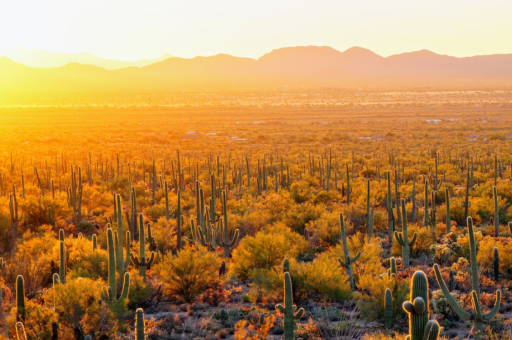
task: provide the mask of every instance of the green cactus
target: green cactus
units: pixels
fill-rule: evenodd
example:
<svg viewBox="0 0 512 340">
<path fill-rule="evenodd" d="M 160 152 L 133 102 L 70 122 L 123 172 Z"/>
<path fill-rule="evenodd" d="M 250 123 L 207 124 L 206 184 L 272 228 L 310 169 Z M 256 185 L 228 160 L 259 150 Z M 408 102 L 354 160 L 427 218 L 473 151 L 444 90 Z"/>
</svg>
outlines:
<svg viewBox="0 0 512 340">
<path fill-rule="evenodd" d="M 109 224 L 107 227 L 107 241 L 108 263 L 108 287 L 114 287 L 111 289 L 116 289 L 116 251 L 113 236 L 113 232 Z"/>
<path fill-rule="evenodd" d="M 81 171 L 81 166 L 78 169 L 78 180 L 77 175 L 75 171 L 72 171 L 71 181 L 71 185 L 67 191 L 67 202 L 69 207 L 73 212 L 73 224 L 76 225 L 81 221 L 82 194 L 83 189 Z"/>
<path fill-rule="evenodd" d="M 425 333 L 425 329 L 429 318 L 428 305 L 429 307 L 428 286 L 428 282 L 425 273 L 421 271 L 416 271 L 411 278 L 410 297 L 410 301 L 405 301 L 403 304 L 403 309 L 408 313 L 409 319 L 409 335 L 407 340 L 424 340 L 423 337 Z"/>
<path fill-rule="evenodd" d="M 443 180 L 438 180 L 438 155 L 436 155 L 435 160 L 435 175 L 431 174 L 433 173 L 431 171 L 429 175 L 430 181 L 430 186 L 433 191 L 437 193 L 439 190 L 442 184 Z"/>
<path fill-rule="evenodd" d="M 288 258 L 285 258 L 283 262 L 283 273 L 288 272 L 290 271 L 290 267 Z"/>
<path fill-rule="evenodd" d="M 145 340 L 146 338 L 145 333 L 145 329 L 144 318 L 143 309 L 139 308 L 136 311 L 136 318 L 135 322 L 136 334 L 136 340 Z"/>
<path fill-rule="evenodd" d="M 18 202 L 16 198 L 15 188 L 13 186 L 13 194 L 10 195 L 9 200 L 9 205 L 11 220 L 11 235 L 14 240 L 16 238 L 18 234 L 19 222 L 20 221 L 18 211 Z"/>
<path fill-rule="evenodd" d="M 248 157 L 246 157 L 247 174 L 247 187 L 249 190 L 250 186 L 250 179 L 251 178 L 250 171 L 250 162 Z"/>
<path fill-rule="evenodd" d="M 367 195 L 366 210 L 367 228 L 368 238 L 371 239 L 373 235 L 374 229 L 373 221 L 374 213 L 374 206 L 370 204 L 370 196 L 371 190 L 370 185 L 370 181 L 368 178 L 367 183 Z"/>
<path fill-rule="evenodd" d="M 469 194 L 470 184 L 469 186 L 470 178 L 470 173 L 469 166 L 468 164 L 467 174 L 466 187 L 465 202 L 461 202 L 461 208 L 462 206 L 465 210 L 464 221 L 467 221 L 469 217 L 469 209 L 471 206 L 471 204 L 469 200 Z"/>
<path fill-rule="evenodd" d="M 96 234 L 93 234 L 92 239 L 92 245 L 93 251 L 96 251 L 97 249 L 97 238 Z"/>
<path fill-rule="evenodd" d="M 387 175 L 387 199 L 388 221 L 388 234 L 389 242 L 391 243 L 393 238 L 394 228 L 394 218 L 392 202 L 391 183 L 391 174 L 388 170 Z"/>
<path fill-rule="evenodd" d="M 393 277 L 393 274 L 395 277 L 397 273 L 396 260 L 394 257 L 391 257 L 390 260 L 390 268 L 389 268 L 387 273 L 389 278 Z"/>
<path fill-rule="evenodd" d="M 26 314 L 25 305 L 25 296 L 24 281 L 23 276 L 19 275 L 18 276 L 16 282 L 16 298 L 17 316 L 17 320 L 20 321 L 25 321 Z"/>
<path fill-rule="evenodd" d="M 498 282 L 499 280 L 499 263 L 500 261 L 499 256 L 499 252 L 497 248 L 494 248 L 494 258 L 493 262 L 494 272 L 494 278 L 495 282 Z"/>
<path fill-rule="evenodd" d="M 17 338 L 19 340 L 27 340 L 27 336 L 22 322 L 17 322 L 15 326 L 16 330 Z"/>
<path fill-rule="evenodd" d="M 444 296 L 456 314 L 461 318 L 465 320 L 472 320 L 474 324 L 474 333 L 473 333 L 475 340 L 481 340 L 483 336 L 483 322 L 489 320 L 495 316 L 499 309 L 501 297 L 501 291 L 497 289 L 495 305 L 489 313 L 484 315 L 481 310 L 479 278 L 476 249 L 476 245 L 473 228 L 472 218 L 468 216 L 467 224 L 469 233 L 470 243 L 471 279 L 472 277 L 472 293 L 471 293 L 474 312 L 470 313 L 466 311 L 462 308 L 451 294 L 442 277 L 439 267 L 435 263 L 434 268 L 437 281 L 442 291 Z"/>
<path fill-rule="evenodd" d="M 117 226 L 118 240 L 116 240 L 115 249 L 116 247 L 116 261 L 117 267 L 120 273 L 123 274 L 128 266 L 130 262 L 130 254 L 131 256 L 130 243 L 131 236 L 128 231 L 127 233 L 126 241 L 127 245 L 126 250 L 126 255 L 124 251 L 125 239 L 125 235 L 123 227 L 122 209 L 120 195 L 116 195 L 117 207 Z"/>
<path fill-rule="evenodd" d="M 343 268 L 344 266 L 346 273 L 349 277 L 349 281 L 351 289 L 354 290 L 356 289 L 352 271 L 352 262 L 357 261 L 361 254 L 360 250 L 355 257 L 351 258 L 349 253 L 348 246 L 345 229 L 344 222 L 343 214 L 340 212 L 340 219 L 341 239 L 343 247 L 344 257 L 343 261 L 338 257 L 338 261 Z"/>
<path fill-rule="evenodd" d="M 284 287 L 285 285 L 284 294 L 284 306 L 280 304 L 276 305 L 275 308 L 284 314 L 284 340 L 293 340 L 293 335 L 294 321 L 300 319 L 304 313 L 304 309 L 300 308 L 296 313 L 294 313 L 297 307 L 293 305 L 293 301 L 291 281 L 290 275 L 287 271 L 284 275 Z"/>
<path fill-rule="evenodd" d="M 152 235 L 151 228 L 151 224 L 148 223 L 147 227 L 148 231 L 148 235 L 145 239 L 145 240 L 149 245 L 149 250 L 153 251 L 157 250 L 157 245 L 155 239 Z M 139 215 L 142 216 L 142 214 Z M 139 220 L 142 221 L 142 219 Z"/>
<path fill-rule="evenodd" d="M 429 224 L 429 205 L 428 186 L 429 188 L 428 180 L 425 180 L 425 184 L 424 203 L 424 226 L 428 228 Z"/>
<path fill-rule="evenodd" d="M 448 188 L 445 189 L 446 201 L 446 210 L 447 208 L 446 215 L 446 223 L 447 233 L 450 233 L 451 231 L 451 226 L 450 207 L 450 201 L 449 192 Z"/>
<path fill-rule="evenodd" d="M 415 232 L 411 241 L 409 241 L 408 236 L 408 231 L 405 204 L 405 200 L 402 198 L 401 202 L 403 213 L 403 231 L 399 232 L 395 231 L 394 235 L 396 240 L 402 247 L 402 252 L 403 264 L 404 268 L 409 268 L 410 247 L 414 245 L 417 237 L 417 233 Z"/>
<path fill-rule="evenodd" d="M 226 191 L 222 191 L 223 205 L 223 224 L 223 228 L 220 229 L 221 238 L 224 237 L 220 241 L 216 241 L 219 246 L 224 248 L 224 257 L 229 259 L 230 255 L 230 248 L 238 241 L 239 233 L 239 229 L 236 229 L 233 237 L 230 238 L 228 225 L 227 208 L 227 200 L 226 195 L 227 197 Z"/>
<path fill-rule="evenodd" d="M 494 205 L 494 226 L 495 230 L 494 232 L 494 236 L 497 237 L 499 236 L 499 212 L 498 199 L 498 195 L 496 186 L 493 187 Z"/>
<path fill-rule="evenodd" d="M 392 313 L 393 303 L 393 299 L 392 294 L 390 289 L 388 287 L 385 292 L 385 310 L 384 314 L 385 322 L 385 328 L 390 330 L 393 326 L 393 318 Z"/>
<path fill-rule="evenodd" d="M 437 214 L 435 202 L 436 202 L 436 192 L 432 190 L 432 199 L 431 208 L 429 212 L 429 225 L 431 229 L 432 234 L 435 241 L 437 238 L 437 233 L 436 235 L 437 225 Z"/>
<path fill-rule="evenodd" d="M 149 269 L 153 262 L 155 257 L 155 253 L 151 251 L 151 255 L 149 260 L 146 259 L 145 250 L 145 234 L 142 214 L 139 215 L 139 256 L 135 256 L 131 253 L 131 262 L 134 266 L 138 267 L 140 277 L 143 277 L 144 283 L 146 280 L 146 270 Z M 150 230 L 148 224 L 148 231 Z"/>
<path fill-rule="evenodd" d="M 176 213 L 177 233 L 177 250 L 179 251 L 182 247 L 181 225 L 181 190 L 177 190 L 177 206 Z M 167 188 L 167 182 L 166 185 L 166 209 L 168 210 Z"/>
<path fill-rule="evenodd" d="M 423 340 L 438 340 L 439 338 L 440 331 L 440 327 L 439 323 L 435 320 L 431 320 L 426 323 L 425 331 L 423 336 Z"/>
<path fill-rule="evenodd" d="M 59 241 L 60 248 L 59 257 L 60 261 L 59 262 L 59 270 L 60 282 L 63 284 L 65 284 L 66 269 L 66 263 L 65 252 L 64 241 Z"/>
</svg>

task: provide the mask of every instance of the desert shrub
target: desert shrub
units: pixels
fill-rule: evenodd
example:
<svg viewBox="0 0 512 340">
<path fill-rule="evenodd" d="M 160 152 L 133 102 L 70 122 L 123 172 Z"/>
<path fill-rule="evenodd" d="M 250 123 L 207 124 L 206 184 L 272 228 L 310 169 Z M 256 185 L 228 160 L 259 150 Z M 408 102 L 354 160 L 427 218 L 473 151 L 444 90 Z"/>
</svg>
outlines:
<svg viewBox="0 0 512 340">
<path fill-rule="evenodd" d="M 144 209 L 144 215 L 148 217 L 149 219 L 153 221 L 157 221 L 159 218 L 167 216 L 166 215 L 166 210 L 165 205 L 154 205 Z"/>
<path fill-rule="evenodd" d="M 500 256 L 506 253 L 505 246 L 501 242 L 490 236 L 484 236 L 478 244 L 477 257 L 477 261 L 479 266 L 481 270 L 486 271 L 493 270 L 494 256 L 494 248 L 498 249 Z M 507 271 L 507 265 L 506 261 L 500 261 L 500 271 Z"/>
<path fill-rule="evenodd" d="M 195 249 L 191 246 L 185 248 L 178 252 L 176 258 L 171 254 L 167 254 L 157 266 L 156 270 L 160 278 L 164 285 L 164 292 L 169 296 L 179 297 L 185 301 L 189 302 L 206 290 L 215 287 L 220 283 L 219 279 L 218 270 L 220 263 L 220 259 L 214 254 L 210 252 L 204 247 L 199 247 Z"/>
<path fill-rule="evenodd" d="M 285 258 L 295 258 L 306 249 L 307 245 L 306 241 L 298 234 L 294 232 L 282 224 L 277 224 L 262 232 L 257 233 L 254 237 L 247 237 L 243 238 L 239 245 L 233 252 L 233 264 L 231 267 L 232 272 L 240 279 L 245 280 L 251 278 L 251 271 L 261 269 L 270 269 L 275 266 L 282 263 Z"/>
<path fill-rule="evenodd" d="M 86 277 L 96 279 L 101 277 L 106 278 L 107 276 L 108 260 L 108 255 L 106 251 L 98 248 L 95 252 L 92 247 L 92 241 L 84 237 L 72 238 L 66 236 L 64 243 L 66 259 L 66 267 L 69 274 L 70 278 Z M 53 244 L 52 259 L 54 263 L 58 263 L 60 256 L 60 245 L 58 240 L 53 240 L 52 243 Z"/>
<path fill-rule="evenodd" d="M 151 288 L 149 284 L 144 282 L 142 277 L 138 274 L 138 269 L 131 267 L 130 274 L 130 282 L 129 297 L 127 305 L 128 309 L 133 310 L 137 309 L 144 305 L 146 301 L 150 296 L 151 292 Z"/>
<path fill-rule="evenodd" d="M 176 237 L 176 219 L 172 218 L 168 222 L 165 216 L 159 218 L 157 222 L 151 224 L 152 235 L 155 239 L 157 246 L 158 251 L 165 253 L 171 252 L 172 250 L 176 249 L 177 240 Z M 181 227 L 183 233 L 190 231 L 190 227 L 184 222 Z M 182 240 L 182 245 L 188 242 Z M 138 249 L 138 244 L 136 244 L 134 249 Z"/>
<path fill-rule="evenodd" d="M 94 280 L 86 278 L 80 278 L 72 280 L 67 280 L 66 285 L 59 284 L 45 294 L 45 300 L 50 307 L 55 307 L 60 317 L 60 324 L 83 337 L 88 334 L 95 338 L 113 337 L 118 327 L 114 314 L 110 309 L 108 304 L 101 302 L 101 291 L 104 284 L 101 280 Z"/>
<path fill-rule="evenodd" d="M 358 260 L 352 264 L 352 269 L 356 286 L 358 283 L 361 276 L 370 276 L 372 277 L 380 275 L 384 270 L 381 258 L 382 250 L 379 239 L 375 238 L 368 240 L 367 235 L 359 233 L 347 238 L 348 247 L 350 256 L 353 257 L 361 250 L 361 254 Z M 327 257 L 336 260 L 339 258 L 343 260 L 344 256 L 343 249 L 343 245 L 340 243 L 328 251 L 320 255 L 319 257 Z M 343 271 L 345 270 L 338 263 L 336 267 Z"/>
<path fill-rule="evenodd" d="M 315 220 L 320 217 L 323 212 L 325 211 L 325 207 L 321 205 L 315 205 L 308 203 L 303 204 L 305 205 L 297 205 L 293 207 L 286 214 L 283 218 L 283 223 L 299 234 L 303 235 L 307 223 L 311 221 Z"/>
<path fill-rule="evenodd" d="M 323 301 L 333 301 L 340 302 L 350 298 L 352 295 L 348 281 L 348 277 L 340 267 L 336 260 L 327 256 L 316 258 L 313 262 L 299 262 L 294 259 L 290 259 L 290 271 L 292 279 L 294 302 L 302 303 L 309 299 L 317 299 Z M 256 269 L 250 273 L 253 280 L 251 287 L 250 300 L 254 302 L 265 300 L 279 301 L 284 297 L 283 270 L 282 265 L 277 265 L 270 269 Z"/>
<path fill-rule="evenodd" d="M 341 233 L 340 229 L 339 212 L 334 212 L 336 213 L 324 214 L 318 219 L 308 222 L 306 226 L 305 233 L 307 236 L 308 244 L 310 249 L 316 249 L 320 250 L 336 244 L 339 242 Z"/>
<path fill-rule="evenodd" d="M 408 300 L 409 288 L 409 284 L 407 280 L 402 280 L 397 278 L 393 279 L 384 274 L 380 276 L 368 275 L 363 275 L 360 279 L 358 287 L 364 291 L 363 299 L 364 301 L 361 310 L 364 316 L 369 319 L 378 320 L 383 320 L 384 316 L 385 298 L 385 293 L 386 289 L 390 289 L 393 297 L 393 316 L 394 320 L 399 320 L 405 316 L 406 314 L 402 307 L 404 301 Z"/>
<path fill-rule="evenodd" d="M 20 209 L 23 214 L 24 218 L 23 222 L 27 229 L 34 231 L 40 226 L 46 224 L 50 224 L 48 212 L 51 207 L 52 219 L 56 221 L 63 219 L 70 214 L 64 201 L 58 198 L 54 199 L 48 196 L 43 197 L 28 197 L 19 204 Z"/>
<path fill-rule="evenodd" d="M 94 224 L 88 221 L 83 220 L 79 222 L 77 226 L 78 231 L 86 235 L 92 234 L 94 231 Z"/>
<path fill-rule="evenodd" d="M 26 299 L 25 306 L 26 317 L 24 323 L 25 330 L 28 338 L 33 339 L 51 339 L 51 323 L 58 320 L 58 315 L 52 310 L 31 300 Z M 10 335 L 11 334 L 16 334 L 15 325 L 17 321 L 17 307 L 13 307 L 7 316 L 6 319 Z"/>
<path fill-rule="evenodd" d="M 361 206 L 354 203 L 352 203 L 349 205 L 344 207 L 343 213 L 345 221 L 345 223 L 348 223 L 354 226 L 354 228 L 358 228 L 362 226 L 366 221 L 366 216 L 365 218 L 366 211 L 363 211 L 362 207 Z"/>
<path fill-rule="evenodd" d="M 458 237 L 457 242 L 462 248 L 462 255 L 464 258 L 469 259 L 470 257 L 470 245 L 469 234 L 465 234 Z M 481 231 L 474 231 L 475 242 L 477 246 L 477 253 L 478 251 L 478 246 L 480 242 L 481 242 L 483 238 L 482 233 Z"/>
<path fill-rule="evenodd" d="M 15 292 L 15 283 L 18 275 L 22 275 L 25 280 L 25 290 L 26 296 L 30 298 L 34 296 L 52 281 L 51 259 L 52 261 L 51 251 L 55 244 L 55 234 L 51 230 L 47 230 L 40 235 L 29 232 L 25 233 L 22 241 L 18 243 L 18 248 L 15 254 L 6 264 L 4 275 L 5 281 L 8 287 Z"/>
<path fill-rule="evenodd" d="M 455 262 L 456 262 L 461 255 L 462 251 L 462 247 L 456 243 L 450 244 L 432 244 L 430 248 L 430 253 L 434 262 L 438 263 L 442 265 L 446 265 L 450 266 Z"/>
</svg>

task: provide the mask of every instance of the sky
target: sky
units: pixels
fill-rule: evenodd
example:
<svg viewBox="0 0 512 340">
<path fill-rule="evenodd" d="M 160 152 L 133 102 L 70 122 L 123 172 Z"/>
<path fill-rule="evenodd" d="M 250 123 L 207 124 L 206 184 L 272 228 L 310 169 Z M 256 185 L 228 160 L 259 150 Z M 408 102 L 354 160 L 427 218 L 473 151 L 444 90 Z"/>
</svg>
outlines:
<svg viewBox="0 0 512 340">
<path fill-rule="evenodd" d="M 42 49 L 55 52 L 89 52 L 99 57 L 123 60 L 154 59 L 166 53 L 180 57 L 206 56 L 224 53 L 242 57 L 257 58 L 274 49 L 282 47 L 312 45 L 330 46 L 341 51 L 356 46 L 367 48 L 383 56 L 424 49 L 438 53 L 461 57 L 485 54 L 512 53 L 512 22 L 509 17 L 512 12 L 512 1 L 508 0 L 325 0 L 260 0 L 256 1 L 238 0 L 86 0 L 29 0 L 2 1 L 0 3 L 0 48 L 18 47 Z"/>
</svg>

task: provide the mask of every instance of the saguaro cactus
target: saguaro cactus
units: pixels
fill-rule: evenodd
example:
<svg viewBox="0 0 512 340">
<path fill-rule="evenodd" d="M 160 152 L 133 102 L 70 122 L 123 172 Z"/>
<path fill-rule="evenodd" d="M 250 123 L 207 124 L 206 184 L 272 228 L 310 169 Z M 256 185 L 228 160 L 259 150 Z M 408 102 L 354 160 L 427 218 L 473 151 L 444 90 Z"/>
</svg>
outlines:
<svg viewBox="0 0 512 340">
<path fill-rule="evenodd" d="M 472 277 L 472 291 L 471 295 L 473 304 L 474 312 L 472 313 L 465 311 L 458 303 L 451 294 L 442 277 L 439 267 L 435 264 L 434 266 L 436 278 L 444 295 L 451 307 L 459 317 L 465 320 L 472 320 L 474 324 L 474 336 L 475 340 L 481 340 L 483 335 L 483 322 L 489 320 L 496 315 L 499 309 L 501 296 L 501 291 L 497 289 L 495 305 L 489 313 L 483 315 L 481 308 L 480 296 L 479 279 L 476 251 L 476 244 L 474 236 L 473 225 L 471 217 L 468 217 L 467 224 L 469 233 L 470 243 L 471 279 Z"/>
<path fill-rule="evenodd" d="M 16 198 L 16 194 L 14 190 L 13 194 L 10 195 L 9 199 L 9 206 L 11 218 L 11 235 L 14 240 L 17 236 L 18 232 L 19 221 L 18 208 L 18 202 Z"/>
<path fill-rule="evenodd" d="M 304 309 L 300 308 L 296 313 L 294 313 L 297 307 L 293 305 L 293 301 L 291 281 L 290 275 L 287 271 L 284 275 L 284 287 L 285 285 L 284 294 L 284 306 L 280 304 L 276 305 L 276 310 L 278 310 L 284 314 L 284 340 L 293 340 L 293 333 L 294 321 L 300 319 L 304 313 Z"/>
<path fill-rule="evenodd" d="M 385 292 L 385 309 L 384 313 L 385 321 L 385 328 L 387 329 L 391 329 L 393 325 L 392 311 L 393 305 L 393 300 L 391 291 L 388 287 Z"/>
<path fill-rule="evenodd" d="M 17 318 L 18 322 L 19 320 L 24 321 L 25 319 L 26 314 L 25 305 L 25 298 L 24 281 L 23 276 L 19 275 L 18 276 L 16 282 L 16 296 Z"/>
<path fill-rule="evenodd" d="M 59 273 L 60 281 L 63 285 L 65 283 L 66 269 L 66 263 L 65 252 L 64 241 L 59 241 L 60 249 L 59 256 L 60 260 L 59 265 Z"/>
<path fill-rule="evenodd" d="M 17 322 L 15 326 L 17 335 L 17 339 L 20 340 L 27 340 L 27 338 L 23 323 L 21 322 Z"/>
<path fill-rule="evenodd" d="M 494 271 L 494 279 L 497 283 L 499 280 L 499 261 L 500 263 L 499 256 L 499 252 L 497 248 L 494 248 L 494 259 L 493 263 Z"/>
<path fill-rule="evenodd" d="M 356 289 L 353 277 L 352 268 L 351 263 L 357 261 L 361 254 L 360 250 L 355 257 L 351 258 L 349 253 L 347 240 L 345 231 L 343 215 L 344 214 L 340 213 L 340 217 L 341 239 L 343 247 L 344 257 L 343 261 L 338 257 L 338 261 L 343 268 L 344 266 L 346 273 L 349 277 L 350 286 L 352 290 Z"/>
<path fill-rule="evenodd" d="M 136 333 L 136 340 L 146 340 L 145 331 L 144 316 L 143 309 L 139 308 L 136 311 L 136 319 L 135 323 Z"/>
<path fill-rule="evenodd" d="M 403 213 L 403 231 L 399 232 L 395 231 L 394 235 L 396 240 L 402 247 L 402 252 L 403 264 L 404 268 L 408 268 L 409 266 L 410 249 L 415 243 L 417 237 L 417 233 L 414 233 L 413 237 L 411 241 L 409 241 L 408 236 L 408 229 L 407 224 L 405 204 L 405 200 L 403 198 L 401 202 Z"/>
<path fill-rule="evenodd" d="M 403 304 L 403 309 L 408 313 L 409 319 L 409 340 L 424 340 L 425 327 L 426 327 L 429 317 L 428 308 L 429 304 L 428 291 L 428 282 L 425 273 L 421 271 L 416 271 L 411 279 L 410 296 L 410 301 L 405 301 Z"/>
<path fill-rule="evenodd" d="M 389 171 L 387 173 L 387 183 L 388 187 L 387 192 L 387 199 L 388 221 L 388 232 L 389 242 L 391 243 L 393 238 L 394 228 L 394 218 L 392 202 L 391 183 L 391 175 Z"/>
<path fill-rule="evenodd" d="M 498 199 L 498 195 L 496 186 L 493 187 L 494 205 L 494 227 L 495 229 L 494 236 L 497 237 L 499 236 L 499 212 Z"/>
<path fill-rule="evenodd" d="M 220 246 L 224 248 L 224 257 L 229 259 L 230 255 L 230 249 L 238 240 L 239 234 L 239 230 L 236 228 L 233 238 L 230 238 L 228 225 L 227 210 L 227 200 L 226 195 L 227 197 L 226 191 L 222 191 L 223 205 L 223 219 L 224 221 L 222 230 L 220 230 L 221 238 L 220 242 L 217 242 Z"/>
<path fill-rule="evenodd" d="M 448 188 L 445 189 L 446 201 L 446 223 L 447 233 L 450 233 L 451 231 L 451 226 L 450 207 L 450 201 L 449 192 Z"/>
<path fill-rule="evenodd" d="M 149 269 L 154 260 L 155 254 L 156 253 L 152 252 L 149 260 L 146 259 L 145 252 L 145 234 L 142 214 L 139 214 L 139 255 L 138 257 L 131 254 L 131 261 L 134 266 L 138 267 L 139 271 L 139 275 L 143 277 L 144 283 L 146 280 L 146 270 Z"/>
</svg>

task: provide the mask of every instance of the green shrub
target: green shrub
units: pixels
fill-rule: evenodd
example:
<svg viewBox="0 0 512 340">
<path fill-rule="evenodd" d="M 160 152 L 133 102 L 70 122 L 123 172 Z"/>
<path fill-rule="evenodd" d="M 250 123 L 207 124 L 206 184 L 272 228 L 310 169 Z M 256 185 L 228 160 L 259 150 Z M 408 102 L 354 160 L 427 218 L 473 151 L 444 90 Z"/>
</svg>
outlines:
<svg viewBox="0 0 512 340">
<path fill-rule="evenodd" d="M 191 301 L 209 288 L 214 288 L 220 284 L 218 270 L 220 263 L 220 259 L 214 254 L 205 248 L 200 246 L 196 250 L 194 246 L 190 246 L 180 250 L 175 258 L 172 254 L 167 254 L 157 266 L 156 270 L 159 274 L 160 279 L 164 285 L 164 292 L 169 296 L 178 297 L 187 302 Z"/>
</svg>

